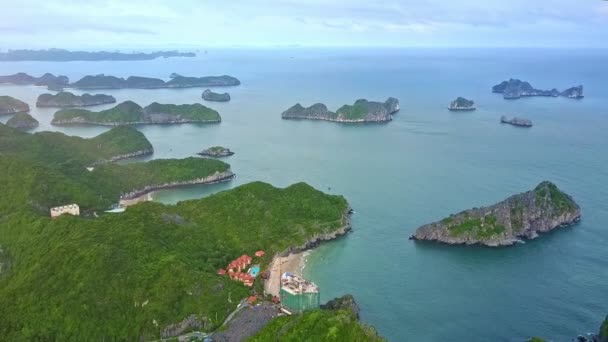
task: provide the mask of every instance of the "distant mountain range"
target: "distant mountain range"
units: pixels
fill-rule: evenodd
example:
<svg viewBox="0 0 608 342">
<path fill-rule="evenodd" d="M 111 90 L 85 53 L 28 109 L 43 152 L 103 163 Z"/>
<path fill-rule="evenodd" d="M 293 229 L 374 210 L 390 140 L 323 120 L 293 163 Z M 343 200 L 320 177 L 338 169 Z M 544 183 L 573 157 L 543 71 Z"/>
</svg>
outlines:
<svg viewBox="0 0 608 342">
<path fill-rule="evenodd" d="M 35 50 L 10 50 L 6 52 L 0 52 L 0 61 L 94 61 L 113 60 L 118 61 L 141 60 L 151 60 L 161 57 L 165 58 L 174 57 L 194 57 L 197 55 L 191 52 L 183 53 L 176 51 L 162 51 L 147 53 L 128 53 L 99 51 L 95 52 L 83 51 L 72 51 L 61 49 Z"/>
</svg>

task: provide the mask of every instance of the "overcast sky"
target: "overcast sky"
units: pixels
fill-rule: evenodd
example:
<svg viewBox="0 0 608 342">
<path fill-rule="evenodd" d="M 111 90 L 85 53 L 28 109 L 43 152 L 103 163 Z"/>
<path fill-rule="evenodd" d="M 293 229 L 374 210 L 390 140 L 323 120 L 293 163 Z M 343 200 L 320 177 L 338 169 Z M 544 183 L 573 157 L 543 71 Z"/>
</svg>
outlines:
<svg viewBox="0 0 608 342">
<path fill-rule="evenodd" d="M 52 47 L 92 49 L 97 48 L 161 48 L 233 46 L 376 46 L 482 47 L 486 46 L 527 47 L 608 47 L 608 1 L 597 0 L 340 0 L 87 0 L 0 0 L 0 48 L 43 48 Z"/>
</svg>

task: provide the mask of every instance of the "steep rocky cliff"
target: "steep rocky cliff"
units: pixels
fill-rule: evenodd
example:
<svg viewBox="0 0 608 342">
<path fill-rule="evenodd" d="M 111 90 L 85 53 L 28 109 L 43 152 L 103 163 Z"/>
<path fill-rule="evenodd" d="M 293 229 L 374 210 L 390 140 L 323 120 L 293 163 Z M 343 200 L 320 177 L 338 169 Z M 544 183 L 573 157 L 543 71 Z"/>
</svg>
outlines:
<svg viewBox="0 0 608 342">
<path fill-rule="evenodd" d="M 425 225 L 417 229 L 411 239 L 435 241 L 450 244 L 477 244 L 495 247 L 515 244 L 523 239 L 535 239 L 539 233 L 547 232 L 559 227 L 576 223 L 581 218 L 581 209 L 570 196 L 562 192 L 552 182 L 544 181 L 531 191 L 512 196 L 503 201 L 488 207 L 475 208 L 452 215 L 440 221 Z"/>
</svg>

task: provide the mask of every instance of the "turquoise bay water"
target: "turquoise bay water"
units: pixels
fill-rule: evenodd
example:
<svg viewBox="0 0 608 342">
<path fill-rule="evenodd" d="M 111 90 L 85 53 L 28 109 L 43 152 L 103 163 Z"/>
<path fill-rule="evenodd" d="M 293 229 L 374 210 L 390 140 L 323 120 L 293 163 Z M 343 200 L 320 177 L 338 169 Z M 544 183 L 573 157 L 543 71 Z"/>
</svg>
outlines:
<svg viewBox="0 0 608 342">
<path fill-rule="evenodd" d="M 362 308 L 362 320 L 377 327 L 381 334 L 395 341 L 521 341 L 534 334 L 565 342 L 582 332 L 595 331 L 608 311 L 608 152 L 607 50 L 520 50 L 213 50 L 194 59 L 171 59 L 137 62 L 0 63 L 0 75 L 22 71 L 37 75 L 48 72 L 65 74 L 74 80 L 86 74 L 136 75 L 167 78 L 172 71 L 186 75 L 232 74 L 242 80 L 242 86 L 227 89 L 233 100 L 228 103 L 204 103 L 220 112 L 224 121 L 220 125 L 139 126 L 155 146 L 154 158 L 186 157 L 212 145 L 225 145 L 237 153 L 226 160 L 238 175 L 232 183 L 159 192 L 155 199 L 168 203 L 203 196 L 258 179 L 282 187 L 302 180 L 324 191 L 344 195 L 356 212 L 353 218 L 354 232 L 343 239 L 321 246 L 310 255 L 305 274 L 321 286 L 323 300 L 351 292 Z M 407 239 L 417 227 L 463 209 L 492 203 L 515 193 L 528 190 L 546 178 L 576 198 L 583 209 L 582 223 L 512 248 L 499 249 L 454 247 L 414 243 Z M 297 102 L 307 105 L 322 101 L 333 109 L 362 97 L 383 101 L 390 95 L 400 99 L 402 109 L 389 124 L 357 126 L 320 122 L 280 120 L 281 111 Z M 535 98 L 507 101 L 490 92 L 491 86 L 511 76 L 527 80 L 538 88 L 565 88 L 583 83 L 587 97 L 581 101 L 558 98 Z M 106 90 L 120 101 L 183 103 L 198 102 L 203 89 Z M 88 127 L 59 128 L 49 125 L 54 109 L 33 109 L 32 113 L 41 123 L 39 130 L 57 130 L 81 136 L 94 136 L 108 128 Z M 0 86 L 0 94 L 14 96 L 33 104 L 44 88 Z M 476 100 L 478 111 L 452 114 L 444 108 L 458 95 Z M 523 130 L 497 123 L 503 113 L 529 117 L 536 126 Z"/>
</svg>

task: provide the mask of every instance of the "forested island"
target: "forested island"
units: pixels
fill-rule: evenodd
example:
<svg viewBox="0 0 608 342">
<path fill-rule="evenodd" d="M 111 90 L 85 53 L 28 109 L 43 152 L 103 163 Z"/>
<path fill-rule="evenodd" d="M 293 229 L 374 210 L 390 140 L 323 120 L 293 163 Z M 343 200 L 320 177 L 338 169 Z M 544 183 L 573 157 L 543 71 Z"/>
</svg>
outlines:
<svg viewBox="0 0 608 342">
<path fill-rule="evenodd" d="M 202 105 L 198 103 L 178 105 L 153 103 L 145 107 L 142 107 L 131 101 L 126 101 L 110 109 L 97 112 L 81 109 L 70 108 L 68 109 L 62 109 L 56 112 L 51 123 L 54 125 L 104 125 L 109 126 L 143 124 L 170 124 L 193 123 L 217 123 L 221 122 L 221 118 L 218 112 Z"/>
<path fill-rule="evenodd" d="M 72 88 L 83 89 L 120 89 L 129 88 L 146 89 L 169 88 L 182 88 L 205 87 L 235 86 L 240 85 L 240 81 L 236 78 L 228 75 L 216 76 L 194 77 L 189 77 L 178 75 L 165 82 L 163 79 L 137 76 L 132 76 L 124 78 L 101 74 L 86 76 L 68 86 Z"/>
<path fill-rule="evenodd" d="M 230 95 L 227 93 L 217 93 L 213 92 L 209 89 L 206 89 L 202 94 L 202 98 L 207 101 L 211 101 L 224 102 L 230 101 Z"/>
<path fill-rule="evenodd" d="M 29 112 L 30 109 L 28 104 L 22 101 L 12 97 L 8 96 L 0 96 L 0 115 L 9 115 L 19 113 L 24 113 Z"/>
<path fill-rule="evenodd" d="M 24 112 L 20 112 L 11 117 L 6 123 L 6 125 L 17 129 L 23 130 L 27 130 L 32 129 L 38 127 L 39 122 L 29 114 Z"/>
<path fill-rule="evenodd" d="M 150 60 L 158 58 L 183 57 L 194 57 L 197 55 L 191 52 L 183 53 L 176 51 L 161 51 L 149 53 L 136 52 L 130 53 L 99 51 L 95 52 L 87 51 L 71 51 L 63 49 L 31 50 L 21 49 L 16 50 L 10 50 L 6 52 L 0 52 L 0 61 L 120 61 L 143 60 Z"/>
<path fill-rule="evenodd" d="M 458 97 L 458 98 L 451 102 L 448 108 L 451 111 L 471 111 L 476 110 L 476 109 L 474 101 L 461 97 Z"/>
<path fill-rule="evenodd" d="M 56 76 L 50 73 L 46 73 L 40 77 L 35 77 L 25 73 L 19 73 L 11 75 L 0 76 L 0 84 L 26 85 L 47 86 L 51 90 L 57 89 L 61 89 L 68 85 L 69 81 L 68 77 L 64 76 Z"/>
<path fill-rule="evenodd" d="M 263 250 L 267 253 L 259 261 L 264 268 L 274 255 L 288 251 L 295 246 L 306 246 L 320 237 L 344 230 L 350 208 L 343 196 L 327 195 L 303 183 L 280 189 L 261 182 L 251 183 L 198 200 L 183 201 L 175 205 L 146 202 L 130 207 L 121 214 L 103 214 L 103 210 L 117 201 L 119 195 L 144 185 L 183 180 L 229 169 L 229 165 L 213 159 L 191 158 L 180 160 L 161 160 L 123 165 L 113 163 L 97 164 L 92 171 L 86 168 L 95 161 L 139 151 L 148 140 L 134 139 L 135 129 L 121 126 L 90 140 L 49 132 L 27 134 L 0 124 L 0 178 L 3 195 L 0 199 L 0 244 L 2 248 L 0 278 L 0 315 L 5 321 L 0 327 L 0 336 L 8 340 L 38 340 L 47 339 L 70 340 L 150 340 L 175 336 L 193 329 L 209 332 L 219 327 L 230 312 L 253 291 L 241 283 L 216 274 L 216 270 L 242 254 Z M 302 322 L 324 322 L 317 332 L 338 330 L 350 336 L 374 337 L 368 328 L 358 326 L 355 316 L 341 308 L 327 308 L 306 313 Z M 49 218 L 48 208 L 67 203 L 78 203 L 83 217 L 64 215 L 55 219 Z M 293 330 L 284 330 L 285 336 L 294 336 L 307 326 L 293 321 Z M 283 320 L 272 324 L 270 330 L 287 323 Z"/>
<path fill-rule="evenodd" d="M 488 207 L 475 208 L 452 215 L 440 221 L 422 226 L 410 237 L 414 240 L 425 240 L 441 242 L 449 245 L 464 244 L 468 245 L 477 244 L 493 247 L 511 245 L 519 242 L 523 239 L 533 239 L 538 237 L 538 233 L 545 233 L 559 227 L 571 225 L 579 221 L 581 217 L 581 209 L 570 196 L 558 189 L 556 185 L 547 181 L 543 181 L 533 190 L 512 196 L 503 201 Z"/>
<path fill-rule="evenodd" d="M 508 81 L 504 81 L 497 85 L 493 86 L 492 92 L 497 93 L 501 93 L 505 99 L 518 99 L 522 97 L 540 96 L 549 97 L 557 97 L 561 96 L 569 98 L 578 99 L 583 98 L 583 86 L 581 85 L 569 88 L 561 92 L 554 88 L 551 90 L 543 90 L 535 89 L 530 83 L 516 79 L 509 79 Z"/>
<path fill-rule="evenodd" d="M 326 105 L 319 103 L 313 105 L 309 107 L 304 107 L 298 103 L 282 113 L 282 119 L 298 119 L 321 120 L 348 123 L 385 122 L 392 120 L 392 115 L 400 110 L 399 101 L 395 98 L 390 97 L 384 103 L 365 100 L 366 99 L 359 99 L 352 105 L 345 105 L 339 108 L 336 112 L 332 112 L 327 109 Z"/>
<path fill-rule="evenodd" d="M 116 99 L 112 95 L 98 94 L 92 95 L 87 93 L 80 95 L 76 95 L 70 92 L 60 92 L 54 95 L 46 93 L 39 96 L 36 103 L 36 107 L 53 107 L 60 108 L 81 107 L 115 103 Z"/>
</svg>

